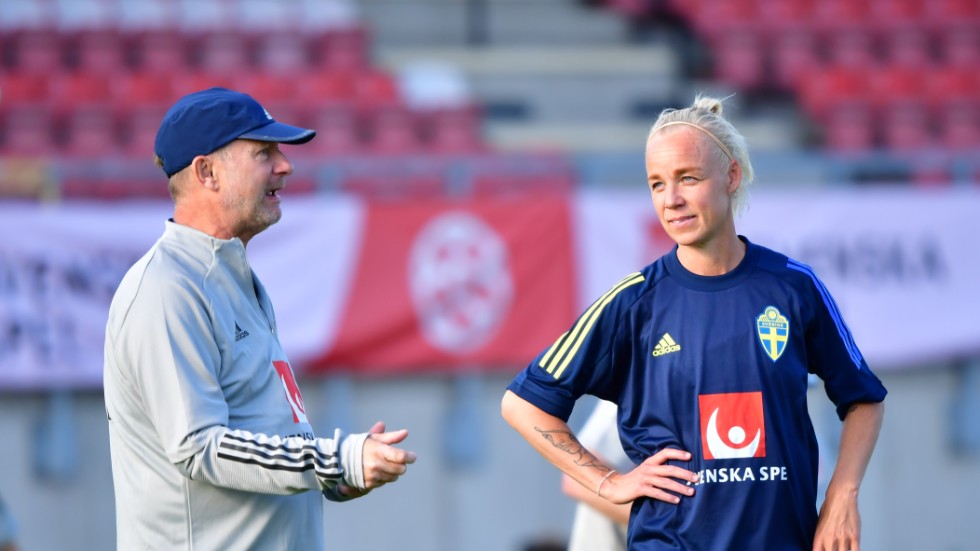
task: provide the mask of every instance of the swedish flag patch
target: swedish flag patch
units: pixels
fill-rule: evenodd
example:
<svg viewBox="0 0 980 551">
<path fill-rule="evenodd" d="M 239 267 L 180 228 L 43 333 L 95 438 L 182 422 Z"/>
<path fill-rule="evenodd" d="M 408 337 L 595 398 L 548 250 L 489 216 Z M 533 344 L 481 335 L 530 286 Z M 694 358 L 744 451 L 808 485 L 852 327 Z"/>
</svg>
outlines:
<svg viewBox="0 0 980 551">
<path fill-rule="evenodd" d="M 778 309 L 772 306 L 767 306 L 764 311 L 756 320 L 757 332 L 761 343 L 768 356 L 774 361 L 778 360 L 785 350 L 788 341 L 789 331 L 789 322 L 787 318 L 780 313 Z"/>
</svg>

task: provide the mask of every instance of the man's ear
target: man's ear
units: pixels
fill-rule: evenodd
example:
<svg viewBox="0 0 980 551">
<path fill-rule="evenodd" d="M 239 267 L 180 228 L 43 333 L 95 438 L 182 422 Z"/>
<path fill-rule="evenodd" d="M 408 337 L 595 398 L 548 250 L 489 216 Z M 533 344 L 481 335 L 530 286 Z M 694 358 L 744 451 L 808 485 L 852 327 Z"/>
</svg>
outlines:
<svg viewBox="0 0 980 551">
<path fill-rule="evenodd" d="M 218 191 L 218 184 L 214 174 L 214 164 L 213 160 L 210 156 L 200 155 L 194 158 L 191 164 L 192 170 L 192 176 L 195 183 L 201 185 L 210 190 L 214 191 Z"/>
</svg>

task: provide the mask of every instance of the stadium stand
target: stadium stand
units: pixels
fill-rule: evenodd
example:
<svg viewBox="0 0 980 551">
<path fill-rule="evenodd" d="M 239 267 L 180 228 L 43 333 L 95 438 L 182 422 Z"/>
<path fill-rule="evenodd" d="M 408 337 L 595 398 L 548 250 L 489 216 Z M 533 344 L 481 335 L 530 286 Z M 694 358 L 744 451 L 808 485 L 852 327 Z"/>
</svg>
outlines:
<svg viewBox="0 0 980 551">
<path fill-rule="evenodd" d="M 161 176 L 151 162 L 153 138 L 163 112 L 180 95 L 209 86 L 226 86 L 249 92 L 279 118 L 319 129 L 320 136 L 302 153 L 303 166 L 290 180 L 290 192 L 328 190 L 388 196 L 429 195 L 467 188 L 469 184 L 451 184 L 445 166 L 457 166 L 452 173 L 480 173 L 481 187 L 495 166 L 503 171 L 500 181 L 514 180 L 508 152 L 496 151 L 483 139 L 483 111 L 473 99 L 423 105 L 407 102 L 400 76 L 377 65 L 372 56 L 371 32 L 346 0 L 297 2 L 291 11 L 266 0 L 143 0 L 11 1 L 0 34 L 0 157 L 9 160 L 27 156 L 49 164 L 59 177 L 62 198 L 118 199 L 139 196 L 160 196 Z M 376 174 L 361 167 L 380 160 L 386 165 Z M 459 164 L 479 163 L 479 169 L 461 170 Z M 522 189 L 535 190 L 535 181 L 526 180 Z M 557 172 L 571 179 L 569 169 Z"/>
<path fill-rule="evenodd" d="M 980 149 L 976 113 L 980 108 L 980 91 L 976 78 L 980 51 L 980 3 L 973 0 L 646 0 L 602 0 L 601 6 L 647 24 L 664 20 L 663 14 L 678 15 L 690 22 L 698 42 L 705 44 L 713 61 L 711 77 L 763 103 L 780 93 L 788 93 L 796 102 L 802 115 L 815 126 L 819 145 L 824 152 L 851 156 L 873 155 L 884 162 L 897 155 L 913 160 L 917 154 L 929 160 L 946 151 L 961 152 Z M 912 165 L 907 179 L 916 181 L 918 168 Z"/>
</svg>

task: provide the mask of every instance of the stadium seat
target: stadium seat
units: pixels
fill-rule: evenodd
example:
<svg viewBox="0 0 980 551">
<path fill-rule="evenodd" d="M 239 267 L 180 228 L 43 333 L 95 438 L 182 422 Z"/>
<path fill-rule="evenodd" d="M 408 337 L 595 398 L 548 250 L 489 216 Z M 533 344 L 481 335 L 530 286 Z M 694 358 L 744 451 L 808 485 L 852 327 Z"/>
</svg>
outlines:
<svg viewBox="0 0 980 551">
<path fill-rule="evenodd" d="M 955 104 L 949 103 L 939 110 L 936 118 L 938 139 L 943 147 L 956 151 L 975 151 L 980 149 L 980 104 Z"/>
<path fill-rule="evenodd" d="M 927 149 L 937 145 L 929 110 L 925 108 L 924 103 L 910 102 L 895 102 L 879 112 L 879 123 L 882 145 L 891 150 L 903 152 Z"/>
<path fill-rule="evenodd" d="M 346 76 L 351 79 L 353 88 L 353 98 L 357 107 L 362 110 L 369 111 L 389 107 L 400 107 L 402 103 L 399 89 L 396 80 L 391 74 L 379 69 L 355 71 Z"/>
<path fill-rule="evenodd" d="M 48 107 L 41 105 L 33 106 L 19 106 L 0 110 L 0 156 L 36 156 L 49 155 L 56 149 L 55 140 L 54 115 Z"/>
<path fill-rule="evenodd" d="M 921 70 L 925 70 L 936 63 L 932 38 L 932 34 L 922 25 L 905 22 L 879 26 L 879 41 L 882 51 L 882 58 L 885 63 Z"/>
<path fill-rule="evenodd" d="M 832 30 L 842 27 L 850 28 L 856 26 L 863 27 L 867 25 L 869 20 L 869 11 L 868 0 L 816 0 L 813 5 L 813 22 L 826 30 Z"/>
<path fill-rule="evenodd" d="M 300 85 L 296 87 L 295 92 L 297 100 L 314 104 L 342 104 L 353 105 L 356 96 L 355 85 L 355 76 L 347 73 L 328 71 L 315 71 L 306 77 Z"/>
<path fill-rule="evenodd" d="M 749 22 L 732 22 L 725 24 L 719 22 L 714 24 L 713 31 L 709 38 L 713 60 L 713 72 L 716 78 L 742 91 L 758 89 L 766 81 L 765 56 L 765 45 L 761 27 L 757 24 Z"/>
<path fill-rule="evenodd" d="M 866 101 L 869 96 L 869 79 L 863 71 L 847 67 L 838 67 L 831 66 L 818 68 L 802 75 L 799 99 L 805 111 L 819 121 L 824 117 L 829 107 L 837 103 L 858 102 Z"/>
<path fill-rule="evenodd" d="M 968 67 L 976 69 L 980 64 L 980 19 L 971 21 L 952 22 L 937 29 L 935 35 L 937 42 L 938 56 L 942 64 L 957 67 Z"/>
<path fill-rule="evenodd" d="M 8 37 L 6 47 L 11 49 L 12 65 L 15 70 L 24 73 L 52 74 L 66 69 L 66 63 L 63 46 L 63 35 L 54 29 L 42 28 L 44 29 L 25 29 L 13 32 Z"/>
<path fill-rule="evenodd" d="M 365 148 L 360 121 L 356 112 L 348 103 L 324 103 L 314 105 L 309 109 L 306 118 L 308 127 L 317 130 L 317 137 L 303 148 L 302 154 L 310 153 L 322 156 L 345 156 L 363 152 Z"/>
<path fill-rule="evenodd" d="M 801 85 L 804 75 L 822 66 L 825 62 L 821 54 L 820 35 L 810 24 L 794 24 L 776 25 L 767 28 L 766 50 L 770 64 L 769 79 L 772 86 L 778 90 L 796 92 Z"/>
<path fill-rule="evenodd" d="M 195 35 L 191 38 L 193 63 L 197 70 L 221 77 L 232 77 L 240 75 L 253 69 L 250 47 L 249 37 L 242 33 L 230 31 L 217 31 L 209 30 Z"/>
<path fill-rule="evenodd" d="M 898 25 L 905 25 L 919 23 L 924 16 L 924 5 L 933 0 L 870 0 L 868 7 L 869 22 L 874 25 L 888 27 Z"/>
<path fill-rule="evenodd" d="M 161 73 L 174 75 L 188 70 L 190 65 L 188 53 L 188 42 L 185 36 L 171 29 L 149 29 L 133 33 L 130 42 L 133 51 L 135 70 L 154 71 Z"/>
<path fill-rule="evenodd" d="M 796 28 L 811 24 L 814 7 L 814 0 L 755 0 L 756 7 L 755 11 L 758 15 L 758 19 L 763 22 L 766 27 L 770 29 L 786 26 L 792 26 Z"/>
<path fill-rule="evenodd" d="M 35 72 L 22 72 L 18 71 L 0 73 L 0 107 L 26 105 L 46 104 L 50 97 L 50 79 L 48 75 Z"/>
<path fill-rule="evenodd" d="M 310 50 L 305 36 L 289 31 L 263 33 L 255 39 L 255 58 L 257 70 L 265 73 L 276 74 L 294 74 L 304 71 L 308 71 L 312 65 Z"/>
<path fill-rule="evenodd" d="M 187 94 L 217 86 L 234 89 L 238 86 L 240 74 L 236 75 L 231 75 L 225 74 L 221 75 L 199 71 L 193 71 L 176 75 L 173 78 L 172 84 L 175 96 L 180 97 Z"/>
<path fill-rule="evenodd" d="M 126 36 L 112 29 L 87 29 L 72 34 L 67 40 L 67 44 L 69 52 L 69 64 L 74 70 L 100 74 L 102 75 L 117 74 L 128 70 L 130 66 L 130 61 L 128 57 L 131 51 Z"/>
<path fill-rule="evenodd" d="M 868 103 L 857 100 L 835 102 L 828 106 L 822 118 L 823 146 L 834 153 L 858 153 L 870 151 L 876 144 L 875 122 L 872 108 Z"/>
<path fill-rule="evenodd" d="M 446 154 L 468 154 L 486 151 L 486 146 L 482 138 L 481 113 L 474 105 L 458 107 L 436 108 L 419 113 L 421 121 L 426 148 L 433 153 Z"/>
<path fill-rule="evenodd" d="M 177 97 L 173 84 L 174 80 L 170 74 L 149 70 L 129 71 L 118 75 L 114 81 L 112 92 L 114 103 L 123 108 L 134 106 L 147 106 L 156 107 L 173 103 Z"/>
<path fill-rule="evenodd" d="M 827 59 L 830 64 L 853 68 L 866 71 L 880 62 L 875 34 L 871 32 L 870 26 L 859 23 L 852 23 L 848 24 L 838 24 L 824 30 L 824 41 L 827 52 Z"/>
<path fill-rule="evenodd" d="M 120 134 L 122 141 L 122 154 L 130 158 L 142 159 L 150 163 L 154 156 L 154 143 L 157 131 L 167 109 L 167 105 L 146 104 L 142 105 L 134 104 L 120 113 Z"/>
<path fill-rule="evenodd" d="M 66 111 L 60 116 L 61 144 L 61 153 L 69 156 L 91 158 L 119 155 L 122 151 L 117 113 L 112 106 L 104 105 L 89 105 L 87 106 L 76 106 Z"/>
<path fill-rule="evenodd" d="M 734 30 L 755 25 L 757 29 L 765 24 L 760 22 L 756 12 L 754 0 L 703 0 L 693 6 L 691 23 L 696 32 L 713 47 L 714 53 L 718 54 L 716 45 L 719 41 L 727 42 L 726 35 Z"/>
<path fill-rule="evenodd" d="M 965 24 L 976 25 L 980 20 L 980 3 L 976 0 L 927 0 L 923 6 L 923 18 L 929 26 L 939 29 L 950 24 Z"/>
<path fill-rule="evenodd" d="M 76 106 L 111 105 L 115 96 L 113 92 L 114 79 L 92 73 L 80 71 L 69 71 L 53 75 L 51 81 L 50 96 L 54 105 L 59 108 L 67 108 Z"/>
<path fill-rule="evenodd" d="M 366 71 L 371 65 L 369 50 L 369 36 L 367 30 L 362 26 L 350 26 L 329 29 L 316 35 L 311 38 L 311 52 L 314 63 L 324 70 L 340 72 Z"/>
<path fill-rule="evenodd" d="M 372 153 L 387 155 L 396 154 L 417 153 L 423 151 L 423 144 L 418 119 L 415 113 L 406 107 L 399 105 L 386 105 L 377 107 L 363 113 L 367 135 L 368 147 Z"/>
</svg>

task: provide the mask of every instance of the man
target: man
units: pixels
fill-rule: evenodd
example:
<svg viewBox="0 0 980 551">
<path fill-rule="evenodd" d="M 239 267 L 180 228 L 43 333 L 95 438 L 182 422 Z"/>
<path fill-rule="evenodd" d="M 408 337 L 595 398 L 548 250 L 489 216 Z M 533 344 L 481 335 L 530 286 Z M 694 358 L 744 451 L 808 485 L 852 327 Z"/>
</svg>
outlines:
<svg viewBox="0 0 980 551">
<path fill-rule="evenodd" d="M 372 489 L 399 479 L 416 454 L 393 446 L 406 438 L 407 430 L 386 432 L 380 422 L 366 434 L 344 435 L 338 428 L 330 438 L 314 437 L 291 366 L 279 342 L 276 321 L 268 294 L 249 266 L 245 252 L 248 241 L 281 218 L 279 194 L 293 168 L 278 145 L 308 143 L 316 132 L 277 122 L 249 95 L 216 87 L 182 97 L 165 115 L 154 143 L 157 161 L 168 177 L 175 210 L 161 238 L 125 275 L 112 302 L 106 332 L 104 382 L 116 503 L 118 549 L 323 549 L 322 497 L 338 502 L 362 496 Z"/>
</svg>

